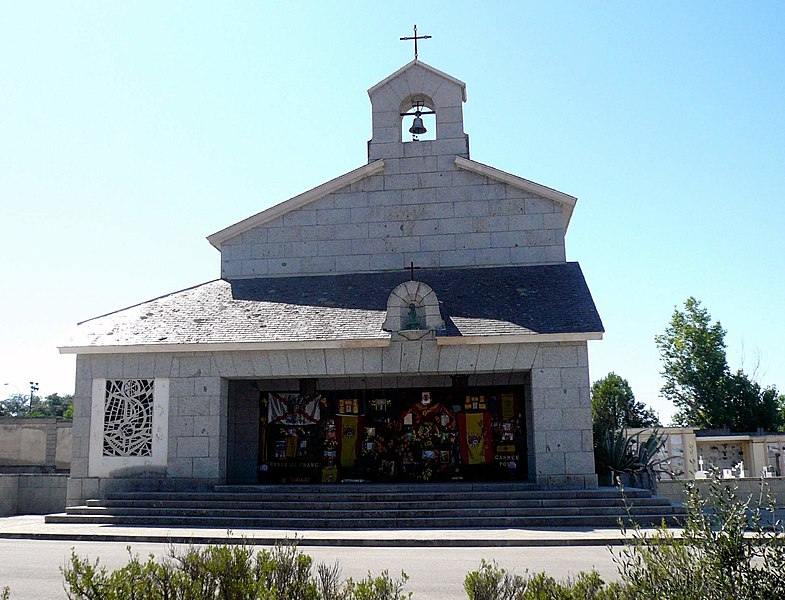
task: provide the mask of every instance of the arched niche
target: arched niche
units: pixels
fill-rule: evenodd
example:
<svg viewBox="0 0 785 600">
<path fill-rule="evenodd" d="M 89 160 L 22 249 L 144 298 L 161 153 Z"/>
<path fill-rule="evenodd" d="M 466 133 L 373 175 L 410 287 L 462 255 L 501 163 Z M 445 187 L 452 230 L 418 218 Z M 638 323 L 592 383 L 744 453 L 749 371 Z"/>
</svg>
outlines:
<svg viewBox="0 0 785 600">
<path fill-rule="evenodd" d="M 398 110 L 401 115 L 400 129 L 401 131 L 401 140 L 403 143 L 413 141 L 412 135 L 409 131 L 413 121 L 414 117 L 415 106 L 418 102 L 422 103 L 422 110 L 436 113 L 436 106 L 432 98 L 426 94 L 418 93 L 414 93 L 409 95 L 402 100 Z M 437 140 L 437 114 L 425 114 L 421 116 L 428 133 L 417 135 L 419 141 Z"/>
<path fill-rule="evenodd" d="M 407 281 L 393 289 L 388 299 L 387 308 L 387 315 L 382 329 L 390 332 L 413 331 L 432 331 L 445 328 L 444 322 L 441 315 L 436 294 L 427 284 L 417 281 Z"/>
</svg>

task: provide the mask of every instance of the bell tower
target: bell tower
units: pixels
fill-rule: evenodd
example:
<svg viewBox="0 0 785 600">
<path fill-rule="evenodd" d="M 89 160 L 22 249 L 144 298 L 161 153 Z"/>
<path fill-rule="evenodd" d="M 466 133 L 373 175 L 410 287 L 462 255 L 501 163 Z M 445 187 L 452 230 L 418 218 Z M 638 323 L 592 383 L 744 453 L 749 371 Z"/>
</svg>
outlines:
<svg viewBox="0 0 785 600">
<path fill-rule="evenodd" d="M 372 138 L 368 144 L 369 163 L 379 159 L 443 155 L 469 157 L 469 147 L 468 136 L 464 133 L 462 105 L 466 100 L 466 84 L 420 61 L 415 59 L 368 90 L 372 106 Z M 429 132 L 434 139 L 417 140 L 418 134 L 425 133 L 421 114 L 435 115 L 435 132 Z"/>
</svg>

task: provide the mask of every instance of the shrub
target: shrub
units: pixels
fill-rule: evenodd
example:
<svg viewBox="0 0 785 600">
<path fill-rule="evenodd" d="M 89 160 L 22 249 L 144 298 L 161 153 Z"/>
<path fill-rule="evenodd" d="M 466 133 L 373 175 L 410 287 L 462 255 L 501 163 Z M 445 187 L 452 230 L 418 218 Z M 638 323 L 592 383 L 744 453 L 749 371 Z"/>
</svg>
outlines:
<svg viewBox="0 0 785 600">
<path fill-rule="evenodd" d="M 329 598 L 344 600 L 403 600 L 411 598 L 412 594 L 402 592 L 408 577 L 402 570 L 400 579 L 391 579 L 386 569 L 380 575 L 375 577 L 369 572 L 365 578 L 355 583 L 350 577 L 346 582 L 343 593 Z"/>
<path fill-rule="evenodd" d="M 483 560 L 479 569 L 468 574 L 464 581 L 464 588 L 470 600 L 617 600 L 625 598 L 623 588 L 617 583 L 606 584 L 595 570 L 589 573 L 582 572 L 573 580 L 560 582 L 542 572 L 531 576 L 528 571 L 523 575 L 513 574 L 498 566 L 495 561 L 489 563 Z"/>
<path fill-rule="evenodd" d="M 717 478 L 716 474 L 709 482 L 706 496 L 702 495 L 693 481 L 686 484 L 687 500 L 685 504 L 686 514 L 681 538 L 663 526 L 649 536 L 637 526 L 632 527 L 630 543 L 614 555 L 622 580 L 641 597 L 662 597 L 695 600 L 760 600 L 785 597 L 785 548 L 782 523 L 775 519 L 775 506 L 762 479 L 760 497 L 742 499 L 737 495 L 735 485 Z"/>
<path fill-rule="evenodd" d="M 351 578 L 341 582 L 339 566 L 317 565 L 314 572 L 311 558 L 301 552 L 295 544 L 279 545 L 270 550 L 257 550 L 244 544 L 207 546 L 202 548 L 189 547 L 183 551 L 173 547 L 159 563 L 152 555 L 144 563 L 129 551 L 129 562 L 124 566 L 110 573 L 97 559 L 93 562 L 72 552 L 69 564 L 62 569 L 67 597 L 71 600 L 203 600 L 211 599 L 244 600 L 402 600 L 411 597 L 402 590 L 408 578 L 403 572 L 400 579 L 390 578 L 387 571 L 375 577 L 371 574 L 356 583 Z"/>
<path fill-rule="evenodd" d="M 763 479 L 759 498 L 739 498 L 734 486 L 715 477 L 710 482 L 704 497 L 693 482 L 686 484 L 688 499 L 685 503 L 686 514 L 681 537 L 664 525 L 649 533 L 635 524 L 629 529 L 630 537 L 620 551 L 611 551 L 619 570 L 620 582 L 605 584 L 597 572 L 581 573 L 574 579 L 561 583 L 542 573 L 522 576 L 509 573 L 495 563 L 482 562 L 480 568 L 466 575 L 464 584 L 469 600 L 563 600 L 578 599 L 709 600 L 769 600 L 785 597 L 785 526 L 775 519 L 775 504 L 768 496 Z M 629 531 L 622 523 L 622 533 Z"/>
</svg>

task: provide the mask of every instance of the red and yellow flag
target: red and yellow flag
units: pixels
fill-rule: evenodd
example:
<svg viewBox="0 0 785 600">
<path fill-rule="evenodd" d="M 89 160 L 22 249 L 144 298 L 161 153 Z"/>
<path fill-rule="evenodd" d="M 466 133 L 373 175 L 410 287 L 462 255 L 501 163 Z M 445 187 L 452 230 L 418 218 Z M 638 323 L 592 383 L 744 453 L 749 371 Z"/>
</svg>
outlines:
<svg viewBox="0 0 785 600">
<path fill-rule="evenodd" d="M 471 465 L 493 462 L 492 441 L 492 420 L 489 412 L 475 413 L 461 412 L 459 416 L 460 446 L 463 463 Z"/>
<path fill-rule="evenodd" d="M 354 415 L 341 415 L 336 417 L 336 426 L 340 452 L 340 466 L 345 467 L 353 467 L 358 455 L 361 437 L 360 438 L 361 417 Z"/>
</svg>

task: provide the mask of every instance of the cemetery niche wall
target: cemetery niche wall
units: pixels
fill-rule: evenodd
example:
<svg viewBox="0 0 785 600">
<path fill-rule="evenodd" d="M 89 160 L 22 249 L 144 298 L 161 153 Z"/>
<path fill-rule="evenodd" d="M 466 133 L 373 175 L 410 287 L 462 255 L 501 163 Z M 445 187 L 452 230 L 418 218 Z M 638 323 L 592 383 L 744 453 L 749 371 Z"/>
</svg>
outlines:
<svg viewBox="0 0 785 600">
<path fill-rule="evenodd" d="M 67 490 L 70 506 L 118 489 L 197 489 L 225 483 L 379 481 L 527 480 L 544 488 L 595 486 L 589 388 L 588 341 L 602 339 L 603 326 L 578 263 L 566 261 L 565 238 L 577 198 L 472 160 L 463 124 L 466 84 L 416 59 L 371 88 L 372 128 L 367 164 L 208 236 L 208 240 L 221 254 L 221 278 L 83 322 L 59 350 L 77 355 L 72 468 Z M 435 139 L 407 139 L 413 106 L 434 112 Z"/>
</svg>

